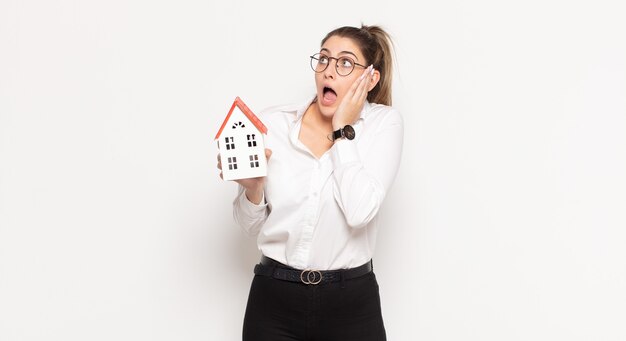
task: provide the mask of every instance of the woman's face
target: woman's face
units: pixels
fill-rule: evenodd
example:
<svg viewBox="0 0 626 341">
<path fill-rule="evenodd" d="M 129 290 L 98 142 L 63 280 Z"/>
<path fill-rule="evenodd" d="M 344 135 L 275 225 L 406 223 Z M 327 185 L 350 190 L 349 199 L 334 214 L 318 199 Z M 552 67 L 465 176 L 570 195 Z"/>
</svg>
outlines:
<svg viewBox="0 0 626 341">
<path fill-rule="evenodd" d="M 359 47 L 351 39 L 338 36 L 332 36 L 323 44 L 319 53 L 332 58 L 328 60 L 328 66 L 323 72 L 315 73 L 315 78 L 317 93 L 317 104 L 321 113 L 325 117 L 332 118 L 336 110 L 355 80 L 361 76 L 365 69 L 355 64 L 353 70 L 348 76 L 343 76 L 337 73 L 337 60 L 333 58 L 347 57 L 359 64 L 368 66 L 367 62 L 364 58 Z"/>
</svg>

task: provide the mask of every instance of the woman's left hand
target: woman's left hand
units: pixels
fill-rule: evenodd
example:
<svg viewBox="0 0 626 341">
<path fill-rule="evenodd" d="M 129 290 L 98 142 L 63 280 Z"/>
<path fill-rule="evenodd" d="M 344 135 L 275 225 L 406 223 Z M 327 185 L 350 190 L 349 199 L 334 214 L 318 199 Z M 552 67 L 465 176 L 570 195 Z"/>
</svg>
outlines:
<svg viewBox="0 0 626 341">
<path fill-rule="evenodd" d="M 354 81 L 348 92 L 338 107 L 332 119 L 333 130 L 337 130 L 342 128 L 346 125 L 352 124 L 358 119 L 368 94 L 368 93 L 373 77 L 374 70 L 371 64 L 367 69 L 365 69 L 362 75 Z"/>
</svg>

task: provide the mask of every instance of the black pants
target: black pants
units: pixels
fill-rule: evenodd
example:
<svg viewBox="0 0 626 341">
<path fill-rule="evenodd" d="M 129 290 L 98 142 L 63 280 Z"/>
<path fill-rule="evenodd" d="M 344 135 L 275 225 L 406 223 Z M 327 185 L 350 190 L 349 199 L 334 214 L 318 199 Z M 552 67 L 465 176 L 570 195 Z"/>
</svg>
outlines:
<svg viewBox="0 0 626 341">
<path fill-rule="evenodd" d="M 374 273 L 371 272 L 363 276 L 342 282 L 324 283 L 313 285 L 285 281 L 255 274 L 251 287 L 244 320 L 243 333 L 243 341 L 385 341 L 386 337 L 381 311 L 378 285 Z"/>
</svg>

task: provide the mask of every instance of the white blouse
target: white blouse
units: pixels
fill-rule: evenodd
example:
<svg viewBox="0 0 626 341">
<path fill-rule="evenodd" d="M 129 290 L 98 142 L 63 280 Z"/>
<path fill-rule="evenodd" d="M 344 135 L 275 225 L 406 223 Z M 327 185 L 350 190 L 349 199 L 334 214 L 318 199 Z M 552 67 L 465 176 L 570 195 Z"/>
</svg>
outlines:
<svg viewBox="0 0 626 341">
<path fill-rule="evenodd" d="M 262 204 L 256 205 L 248 200 L 241 185 L 233 204 L 235 221 L 251 236 L 257 235 L 258 247 L 263 254 L 280 262 L 299 269 L 330 270 L 355 267 L 365 263 L 371 259 L 375 248 L 378 229 L 377 216 L 387 192 L 394 181 L 400 163 L 403 140 L 403 121 L 401 116 L 393 107 L 366 102 L 359 118 L 353 125 L 356 135 L 354 140 L 343 139 L 336 141 L 332 147 L 318 159 L 298 138 L 304 113 L 312 101 L 308 100 L 305 104 L 270 108 L 257 115 L 268 128 L 265 144 L 273 152 L 268 164 L 268 171 Z"/>
</svg>

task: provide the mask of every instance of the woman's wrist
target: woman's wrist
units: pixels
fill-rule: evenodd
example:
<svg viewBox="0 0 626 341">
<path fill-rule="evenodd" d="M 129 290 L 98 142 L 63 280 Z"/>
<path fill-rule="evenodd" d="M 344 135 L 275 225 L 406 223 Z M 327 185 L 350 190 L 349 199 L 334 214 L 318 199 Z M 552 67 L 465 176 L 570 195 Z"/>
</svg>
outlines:
<svg viewBox="0 0 626 341">
<path fill-rule="evenodd" d="M 252 203 L 256 205 L 260 205 L 263 198 L 264 191 L 263 193 L 263 187 L 260 187 L 256 189 L 246 189 L 245 194 L 248 200 Z"/>
<path fill-rule="evenodd" d="M 333 121 L 332 124 L 333 131 L 335 131 L 344 128 L 345 126 L 350 124 L 351 123 L 344 121 L 346 120 L 336 120 L 338 121 Z"/>
</svg>

